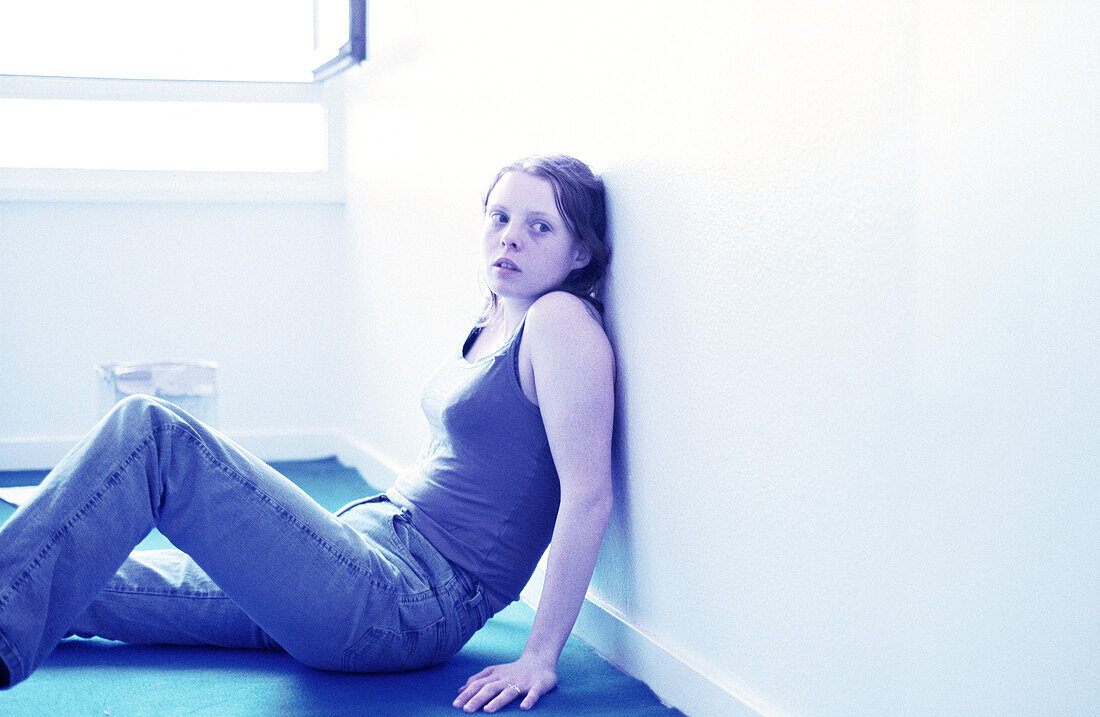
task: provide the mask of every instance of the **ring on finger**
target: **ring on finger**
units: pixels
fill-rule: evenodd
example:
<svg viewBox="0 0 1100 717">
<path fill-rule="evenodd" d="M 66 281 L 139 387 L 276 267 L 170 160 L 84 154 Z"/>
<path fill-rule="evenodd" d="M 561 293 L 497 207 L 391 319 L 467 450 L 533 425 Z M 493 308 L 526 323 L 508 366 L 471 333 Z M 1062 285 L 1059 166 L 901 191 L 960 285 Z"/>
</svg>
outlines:
<svg viewBox="0 0 1100 717">
<path fill-rule="evenodd" d="M 516 691 L 517 695 L 521 695 L 523 693 L 522 692 L 518 686 L 512 683 L 508 683 L 508 687 L 509 687 Z"/>
</svg>

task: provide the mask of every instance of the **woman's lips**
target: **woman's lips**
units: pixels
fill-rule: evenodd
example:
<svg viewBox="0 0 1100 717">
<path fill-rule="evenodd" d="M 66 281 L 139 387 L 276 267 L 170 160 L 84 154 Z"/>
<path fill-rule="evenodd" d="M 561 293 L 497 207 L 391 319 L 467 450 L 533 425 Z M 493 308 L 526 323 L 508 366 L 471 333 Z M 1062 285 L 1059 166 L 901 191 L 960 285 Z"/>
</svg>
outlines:
<svg viewBox="0 0 1100 717">
<path fill-rule="evenodd" d="M 507 259 L 501 258 L 493 262 L 493 267 L 504 272 L 518 272 L 521 270 L 514 263 Z"/>
</svg>

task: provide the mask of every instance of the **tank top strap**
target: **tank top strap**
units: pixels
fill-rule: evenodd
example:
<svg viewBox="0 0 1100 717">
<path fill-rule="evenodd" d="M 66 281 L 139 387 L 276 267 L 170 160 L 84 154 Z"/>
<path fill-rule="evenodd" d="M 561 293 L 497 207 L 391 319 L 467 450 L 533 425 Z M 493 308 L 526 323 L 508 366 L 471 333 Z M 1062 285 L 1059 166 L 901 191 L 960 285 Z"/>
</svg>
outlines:
<svg viewBox="0 0 1100 717">
<path fill-rule="evenodd" d="M 526 312 L 520 322 L 514 330 L 508 342 L 509 344 L 508 351 L 518 353 L 518 347 L 521 341 L 527 316 Z"/>
<path fill-rule="evenodd" d="M 479 326 L 472 327 L 459 348 L 457 357 L 460 361 L 472 365 L 477 365 L 494 356 L 518 354 L 515 348 L 518 344 L 526 318 L 526 313 L 520 323 L 501 346 L 491 353 L 472 362 L 465 358 L 466 354 L 483 329 Z"/>
</svg>

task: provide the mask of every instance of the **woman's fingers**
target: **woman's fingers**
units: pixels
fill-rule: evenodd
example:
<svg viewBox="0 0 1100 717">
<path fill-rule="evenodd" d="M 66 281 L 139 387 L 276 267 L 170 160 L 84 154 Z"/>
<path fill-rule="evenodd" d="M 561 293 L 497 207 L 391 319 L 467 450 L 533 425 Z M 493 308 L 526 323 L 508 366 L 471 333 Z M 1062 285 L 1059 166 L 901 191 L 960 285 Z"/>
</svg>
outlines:
<svg viewBox="0 0 1100 717">
<path fill-rule="evenodd" d="M 460 692 L 473 688 L 474 692 L 488 682 L 494 680 L 492 668 L 488 668 L 468 678 L 464 685 L 458 688 Z"/>
<path fill-rule="evenodd" d="M 485 669 L 470 677 L 462 688 L 452 705 L 471 713 L 483 710 L 488 713 L 496 712 L 516 700 L 521 700 L 519 704 L 521 709 L 526 710 L 533 708 L 540 698 L 553 689 L 557 683 L 556 674 L 552 671 L 532 669 L 518 661 L 509 665 L 495 665 Z"/>
<path fill-rule="evenodd" d="M 493 688 L 499 690 L 495 697 L 490 700 L 484 707 L 484 712 L 495 712 L 510 703 L 522 694 L 518 688 L 509 683 L 504 684 L 503 688 L 499 688 L 499 683 L 494 683 Z"/>
<path fill-rule="evenodd" d="M 500 690 L 492 690 L 493 682 L 487 678 L 472 681 L 458 696 L 452 706 L 463 708 L 470 712 L 475 711 L 491 700 Z"/>
<path fill-rule="evenodd" d="M 454 702 L 454 707 L 460 707 L 468 713 L 473 713 L 482 708 L 488 713 L 494 713 L 498 709 L 506 706 L 524 693 L 520 692 L 519 688 L 501 680 L 496 680 L 477 687 L 472 685 L 464 691 Z M 538 700 L 538 694 L 530 702 L 531 706 Z M 520 707 L 529 708 L 521 704 Z"/>
<path fill-rule="evenodd" d="M 471 679 L 476 679 L 489 676 L 493 674 L 497 668 L 496 664 L 491 666 L 487 667 L 482 670 L 474 675 Z"/>
<path fill-rule="evenodd" d="M 542 694 L 537 685 L 530 688 L 521 703 L 520 708 L 524 710 L 528 710 L 535 706 L 536 703 Z"/>
<path fill-rule="evenodd" d="M 490 666 L 469 677 L 465 684 L 459 688 L 459 691 L 463 690 L 472 685 L 472 683 L 480 679 L 490 676 L 494 671 L 496 666 Z"/>
<path fill-rule="evenodd" d="M 463 689 L 453 703 L 453 707 L 465 707 L 475 695 L 479 692 L 482 687 L 482 684 L 470 684 Z"/>
<path fill-rule="evenodd" d="M 483 688 L 493 680 L 492 676 L 495 670 L 495 665 L 486 668 L 471 676 L 459 690 L 459 694 L 452 704 L 454 707 L 463 708 L 469 712 L 480 708 L 481 704 L 488 701 L 489 697 L 482 701 L 476 699 Z M 477 706 L 469 709 L 475 702 Z"/>
</svg>

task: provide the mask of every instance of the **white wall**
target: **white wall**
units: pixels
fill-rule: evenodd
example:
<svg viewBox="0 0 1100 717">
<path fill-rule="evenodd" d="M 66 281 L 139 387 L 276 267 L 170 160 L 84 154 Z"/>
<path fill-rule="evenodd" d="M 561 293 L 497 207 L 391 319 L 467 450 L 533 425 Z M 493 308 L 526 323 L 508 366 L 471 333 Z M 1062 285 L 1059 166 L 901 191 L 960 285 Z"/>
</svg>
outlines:
<svg viewBox="0 0 1100 717">
<path fill-rule="evenodd" d="M 525 153 L 575 153 L 603 171 L 609 188 L 615 253 L 608 318 L 620 361 L 615 514 L 593 584 L 593 596 L 747 705 L 774 714 L 1077 714 L 1100 711 L 1100 549 L 1097 432 L 1098 379 L 1096 148 L 1098 11 L 1095 3 L 853 2 L 806 3 L 506 2 L 447 3 L 377 0 L 371 3 L 371 61 L 349 75 L 349 221 L 359 254 L 353 266 L 361 307 L 363 402 L 351 425 L 357 438 L 397 461 L 412 460 L 425 430 L 414 397 L 431 367 L 453 348 L 477 302 L 473 260 L 480 194 L 496 167 Z"/>
<path fill-rule="evenodd" d="M 352 303 L 349 299 L 347 232 L 342 204 L 105 203 L 13 202 L 0 204 L 0 440 L 81 436 L 97 420 L 96 364 L 122 360 L 207 359 L 219 362 L 219 425 L 234 432 L 324 429 L 339 426 L 348 387 Z"/>
</svg>

